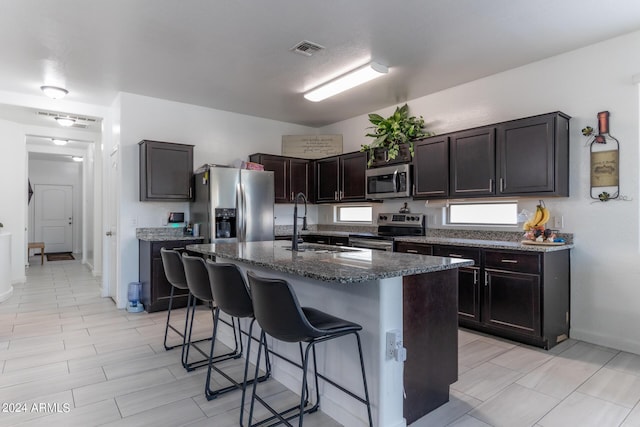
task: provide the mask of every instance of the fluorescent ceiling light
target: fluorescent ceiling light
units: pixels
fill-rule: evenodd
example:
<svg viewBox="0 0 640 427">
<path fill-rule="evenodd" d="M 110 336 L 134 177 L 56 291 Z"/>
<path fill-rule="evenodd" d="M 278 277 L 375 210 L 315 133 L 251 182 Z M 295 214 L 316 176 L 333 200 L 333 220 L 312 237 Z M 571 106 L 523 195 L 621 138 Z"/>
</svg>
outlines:
<svg viewBox="0 0 640 427">
<path fill-rule="evenodd" d="M 303 95 L 305 98 L 311 101 L 316 102 L 320 101 L 357 86 L 382 76 L 388 72 L 388 67 L 382 65 L 375 62 L 372 62 L 364 66 L 356 69 L 336 79 L 322 85 Z"/>
<path fill-rule="evenodd" d="M 44 94 L 53 99 L 60 99 L 67 95 L 68 91 L 65 89 L 60 87 L 52 86 L 42 86 L 40 87 Z"/>
<path fill-rule="evenodd" d="M 67 117 L 55 117 L 55 119 L 61 126 L 68 127 L 72 126 L 75 122 L 75 119 L 74 119 Z"/>
<path fill-rule="evenodd" d="M 62 146 L 67 144 L 69 142 L 68 140 L 52 138 L 52 142 L 56 145 Z"/>
<path fill-rule="evenodd" d="M 72 160 L 76 162 L 81 162 L 83 161 L 83 157 L 77 156 L 72 156 Z"/>
</svg>

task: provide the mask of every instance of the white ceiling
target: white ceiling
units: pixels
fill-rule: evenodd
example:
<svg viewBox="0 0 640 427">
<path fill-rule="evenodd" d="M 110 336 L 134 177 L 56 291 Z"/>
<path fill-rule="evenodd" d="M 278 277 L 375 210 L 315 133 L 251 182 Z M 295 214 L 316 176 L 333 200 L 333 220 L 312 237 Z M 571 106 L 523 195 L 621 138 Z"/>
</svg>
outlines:
<svg viewBox="0 0 640 427">
<path fill-rule="evenodd" d="M 182 0 L 4 0 L 0 2 L 0 32 L 1 48 L 0 90 L 37 95 L 41 84 L 63 85 L 70 91 L 67 100 L 109 106 L 118 92 L 123 91 L 305 125 L 321 126 L 396 104 L 515 67 L 640 29 L 640 0 L 438 0 L 333 0 L 323 1 L 295 0 Z M 319 103 L 307 102 L 301 94 L 316 85 L 372 60 L 391 67 L 389 75 Z M 290 47 L 304 39 L 315 42 L 327 48 L 309 58 L 289 51 Z M 585 66 L 607 66 L 592 58 L 585 58 Z"/>
</svg>

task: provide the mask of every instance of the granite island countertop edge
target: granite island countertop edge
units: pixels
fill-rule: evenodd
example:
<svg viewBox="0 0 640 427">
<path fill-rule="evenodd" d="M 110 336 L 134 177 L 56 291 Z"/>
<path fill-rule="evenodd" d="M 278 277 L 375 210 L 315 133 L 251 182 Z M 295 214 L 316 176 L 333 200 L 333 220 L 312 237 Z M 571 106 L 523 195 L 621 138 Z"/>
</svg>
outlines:
<svg viewBox="0 0 640 427">
<path fill-rule="evenodd" d="M 391 253 L 382 251 L 373 251 L 366 249 L 351 249 L 356 252 L 371 258 L 372 268 L 354 267 L 360 261 L 356 259 L 350 259 L 346 255 L 343 260 L 335 253 L 322 253 L 306 252 L 297 254 L 295 259 L 290 259 L 294 255 L 282 247 L 282 241 L 212 244 L 200 244 L 188 245 L 187 250 L 226 259 L 233 260 L 276 271 L 326 282 L 335 282 L 344 284 L 355 283 L 448 270 L 473 265 L 473 261 L 424 255 Z M 252 256 L 240 255 L 233 249 L 239 245 L 249 245 L 257 255 Z M 261 250 L 266 254 L 262 257 L 257 253 Z M 311 244 L 319 247 L 328 246 Z"/>
</svg>

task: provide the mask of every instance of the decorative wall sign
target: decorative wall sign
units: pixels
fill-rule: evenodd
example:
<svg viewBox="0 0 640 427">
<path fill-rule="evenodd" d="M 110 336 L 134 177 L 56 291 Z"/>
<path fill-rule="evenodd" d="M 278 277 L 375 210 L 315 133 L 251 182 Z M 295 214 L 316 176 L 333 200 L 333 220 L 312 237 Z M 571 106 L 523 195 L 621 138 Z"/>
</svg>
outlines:
<svg viewBox="0 0 640 427">
<path fill-rule="evenodd" d="M 609 134 L 609 111 L 603 111 L 598 113 L 598 119 L 599 131 L 596 136 L 592 127 L 588 126 L 582 129 L 582 134 L 593 139 L 590 140 L 590 178 L 590 195 L 592 199 L 603 201 L 619 198 L 619 141 Z"/>
<path fill-rule="evenodd" d="M 342 154 L 343 150 L 343 139 L 342 135 L 282 135 L 282 155 L 285 156 L 309 159 L 315 159 L 335 155 Z"/>
</svg>

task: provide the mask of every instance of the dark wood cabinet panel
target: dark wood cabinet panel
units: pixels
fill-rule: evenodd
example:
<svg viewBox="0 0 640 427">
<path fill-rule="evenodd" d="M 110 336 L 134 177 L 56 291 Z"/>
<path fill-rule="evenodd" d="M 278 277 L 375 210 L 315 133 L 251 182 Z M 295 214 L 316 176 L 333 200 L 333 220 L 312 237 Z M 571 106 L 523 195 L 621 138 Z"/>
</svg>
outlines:
<svg viewBox="0 0 640 427">
<path fill-rule="evenodd" d="M 414 198 L 446 198 L 449 194 L 449 136 L 441 136 L 426 139 L 415 143 L 414 148 Z"/>
<path fill-rule="evenodd" d="M 458 269 L 459 276 L 458 281 L 458 313 L 459 319 L 463 319 L 468 322 L 479 323 L 481 310 L 480 305 L 480 293 L 481 289 L 480 276 L 481 250 L 476 248 L 436 245 L 433 250 L 433 255 L 445 257 L 471 259 L 476 263 L 473 267 L 463 267 Z"/>
<path fill-rule="evenodd" d="M 411 253 L 415 254 L 428 255 L 433 255 L 433 246 L 428 244 L 415 243 L 409 242 L 395 242 L 395 252 Z"/>
<path fill-rule="evenodd" d="M 569 117 L 561 113 L 552 113 L 503 123 L 497 126 L 498 195 L 532 194 L 564 196 L 569 196 L 568 179 L 568 127 Z"/>
<path fill-rule="evenodd" d="M 472 197 L 493 195 L 495 188 L 495 127 L 490 126 L 456 133 L 451 135 L 450 146 L 450 197 Z"/>
<path fill-rule="evenodd" d="M 483 318 L 484 322 L 494 328 L 530 335 L 537 337 L 541 336 L 541 309 L 540 305 L 541 295 L 540 276 L 536 274 L 524 274 L 486 268 L 485 273 L 485 301 Z"/>
<path fill-rule="evenodd" d="M 304 159 L 298 159 L 292 158 L 290 161 L 290 188 L 292 199 L 296 195 L 301 192 L 307 196 L 308 200 L 312 202 L 312 196 L 309 191 L 311 187 L 310 180 L 310 167 L 311 165 L 309 161 Z"/>
<path fill-rule="evenodd" d="M 328 158 L 316 160 L 315 165 L 316 171 L 315 190 L 316 202 L 337 202 L 338 200 L 340 163 L 338 157 L 331 157 Z"/>
<path fill-rule="evenodd" d="M 139 170 L 140 174 L 139 181 L 140 186 L 139 195 L 140 201 L 190 201 L 193 193 L 193 146 L 189 145 L 156 141 L 144 140 L 139 143 Z"/>
<path fill-rule="evenodd" d="M 328 202 L 365 201 L 365 176 L 367 157 L 366 153 L 361 152 L 352 153 L 321 159 L 315 161 L 315 201 L 319 203 Z"/>
<path fill-rule="evenodd" d="M 172 285 L 168 281 L 165 275 L 160 252 L 161 248 L 173 249 L 184 248 L 186 244 L 193 244 L 202 243 L 203 239 L 183 241 L 185 240 L 162 241 L 149 241 L 139 240 L 139 280 L 142 285 L 141 300 L 147 312 L 153 312 L 167 309 Z M 188 293 L 185 291 L 176 289 L 174 292 L 174 299 L 172 308 L 182 307 L 186 306 Z"/>
<path fill-rule="evenodd" d="M 249 160 L 263 165 L 266 171 L 274 171 L 274 201 L 277 203 L 293 203 L 293 199 L 296 194 L 302 192 L 310 199 L 309 189 L 310 187 L 310 161 L 305 159 L 290 158 L 288 157 L 257 153 L 249 156 Z"/>
<path fill-rule="evenodd" d="M 339 196 L 340 201 L 360 201 L 365 200 L 365 175 L 367 164 L 367 155 L 363 152 L 354 152 L 356 153 L 347 154 L 340 156 L 340 186 L 341 188 Z"/>
</svg>

